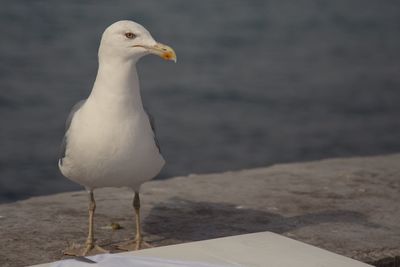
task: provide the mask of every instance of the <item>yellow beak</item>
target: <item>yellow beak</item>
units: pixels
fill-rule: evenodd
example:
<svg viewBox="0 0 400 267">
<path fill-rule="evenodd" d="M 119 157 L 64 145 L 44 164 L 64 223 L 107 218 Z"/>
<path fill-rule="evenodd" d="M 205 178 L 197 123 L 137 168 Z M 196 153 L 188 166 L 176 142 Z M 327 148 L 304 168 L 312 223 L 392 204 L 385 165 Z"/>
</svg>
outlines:
<svg viewBox="0 0 400 267">
<path fill-rule="evenodd" d="M 142 47 L 146 49 L 151 53 L 159 56 L 165 59 L 166 60 L 170 60 L 175 62 L 176 64 L 177 59 L 175 51 L 170 47 L 166 45 L 160 43 L 156 43 L 154 46 L 136 45 L 133 47 Z"/>
</svg>

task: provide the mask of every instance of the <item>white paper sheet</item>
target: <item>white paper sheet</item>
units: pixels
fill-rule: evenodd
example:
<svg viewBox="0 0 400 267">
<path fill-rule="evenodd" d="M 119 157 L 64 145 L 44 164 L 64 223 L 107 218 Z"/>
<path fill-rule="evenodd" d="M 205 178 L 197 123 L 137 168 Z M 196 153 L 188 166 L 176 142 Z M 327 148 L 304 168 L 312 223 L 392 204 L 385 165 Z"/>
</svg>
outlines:
<svg viewBox="0 0 400 267">
<path fill-rule="evenodd" d="M 108 254 L 101 254 L 95 256 L 85 257 L 97 263 L 89 263 L 74 259 L 62 260 L 63 261 L 54 262 L 50 267 L 238 267 L 241 265 L 218 265 L 206 263 L 186 261 L 169 260 L 152 257 L 141 257 L 132 255 Z"/>
</svg>

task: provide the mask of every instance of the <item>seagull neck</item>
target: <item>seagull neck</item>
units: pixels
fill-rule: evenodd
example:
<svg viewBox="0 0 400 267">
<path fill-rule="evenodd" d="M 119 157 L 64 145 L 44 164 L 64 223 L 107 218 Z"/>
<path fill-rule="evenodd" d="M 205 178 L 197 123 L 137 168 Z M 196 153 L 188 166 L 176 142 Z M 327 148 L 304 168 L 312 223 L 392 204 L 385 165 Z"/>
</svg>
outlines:
<svg viewBox="0 0 400 267">
<path fill-rule="evenodd" d="M 137 110 L 143 109 L 143 107 L 140 93 L 139 80 L 136 68 L 136 62 L 130 61 L 113 61 L 105 63 L 100 61 L 96 79 L 90 97 L 95 99 L 97 103 L 109 106 L 113 104 L 120 106 L 130 107 Z"/>
</svg>

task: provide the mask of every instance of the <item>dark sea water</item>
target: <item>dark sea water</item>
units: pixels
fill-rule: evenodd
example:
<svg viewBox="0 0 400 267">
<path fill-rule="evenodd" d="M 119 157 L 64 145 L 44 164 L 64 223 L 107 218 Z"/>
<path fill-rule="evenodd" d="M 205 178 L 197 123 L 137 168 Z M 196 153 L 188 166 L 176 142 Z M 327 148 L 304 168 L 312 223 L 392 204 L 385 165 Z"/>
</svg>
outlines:
<svg viewBox="0 0 400 267">
<path fill-rule="evenodd" d="M 282 162 L 304 161 L 324 158 L 400 152 L 400 0 L 356 0 L 264 1 L 214 0 L 190 1 L 167 0 L 69 1 L 52 0 L 38 1 L 7 0 L 1 2 L 0 15 L 0 201 L 9 201 L 32 196 L 81 188 L 60 175 L 57 166 L 57 156 L 64 129 L 64 122 L 72 105 L 90 92 L 97 68 L 97 49 L 102 30 L 111 23 L 121 19 L 131 19 L 139 22 L 149 29 L 155 39 L 174 47 L 178 55 L 178 65 L 149 56 L 140 61 L 139 68 L 144 101 L 156 120 L 161 147 L 168 163 L 159 178 L 192 173 L 204 173 L 264 166 Z"/>
</svg>

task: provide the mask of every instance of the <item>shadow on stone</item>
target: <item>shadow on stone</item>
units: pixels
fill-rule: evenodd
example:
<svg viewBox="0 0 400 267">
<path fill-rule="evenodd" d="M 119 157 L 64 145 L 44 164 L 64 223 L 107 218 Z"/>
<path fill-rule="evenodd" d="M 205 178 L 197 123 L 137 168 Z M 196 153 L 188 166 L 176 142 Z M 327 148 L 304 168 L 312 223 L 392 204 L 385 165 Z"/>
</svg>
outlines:
<svg viewBox="0 0 400 267">
<path fill-rule="evenodd" d="M 173 239 L 183 241 L 195 241 L 226 236 L 250 233 L 264 231 L 269 231 L 281 234 L 299 228 L 315 224 L 340 222 L 345 223 L 359 224 L 368 227 L 376 228 L 381 226 L 369 222 L 363 214 L 356 212 L 343 210 L 325 211 L 290 217 L 284 217 L 278 214 L 256 210 L 243 208 L 233 205 L 224 203 L 194 202 L 178 198 L 172 198 L 168 202 L 154 206 L 144 221 L 143 226 L 146 233 L 158 236 L 165 239 Z"/>
</svg>

